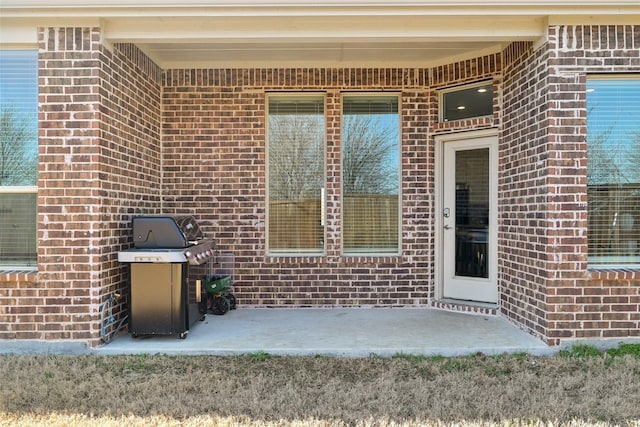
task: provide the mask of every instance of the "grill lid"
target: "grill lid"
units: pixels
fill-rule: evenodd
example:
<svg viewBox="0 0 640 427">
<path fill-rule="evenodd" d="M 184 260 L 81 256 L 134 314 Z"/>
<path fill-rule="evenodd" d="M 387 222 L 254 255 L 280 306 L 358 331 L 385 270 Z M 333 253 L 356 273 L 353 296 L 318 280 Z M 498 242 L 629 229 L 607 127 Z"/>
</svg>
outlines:
<svg viewBox="0 0 640 427">
<path fill-rule="evenodd" d="M 134 247 L 139 248 L 183 248 L 191 245 L 204 238 L 204 236 L 193 216 L 138 216 L 133 218 L 132 222 Z"/>
</svg>

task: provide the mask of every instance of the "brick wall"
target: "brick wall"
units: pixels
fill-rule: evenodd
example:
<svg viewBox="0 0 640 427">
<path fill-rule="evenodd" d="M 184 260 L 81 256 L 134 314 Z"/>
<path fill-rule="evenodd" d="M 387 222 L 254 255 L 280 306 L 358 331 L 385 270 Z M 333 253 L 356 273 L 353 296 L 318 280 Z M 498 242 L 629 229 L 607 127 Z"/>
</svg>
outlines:
<svg viewBox="0 0 640 427">
<path fill-rule="evenodd" d="M 130 244 L 130 214 L 136 212 L 159 212 L 159 109 L 160 101 L 159 70 L 154 70 L 134 49 L 123 46 L 124 53 L 111 53 L 100 44 L 100 30 L 95 28 L 47 28 L 39 30 L 39 136 L 38 225 L 38 273 L 3 274 L 0 278 L 0 297 L 3 301 L 0 317 L 0 338 L 84 341 L 93 345 L 99 341 L 100 306 L 109 294 L 126 284 L 125 269 L 117 263 L 117 251 Z"/>
<path fill-rule="evenodd" d="M 0 339 L 13 339 L 17 338 L 28 339 L 43 339 L 43 332 L 38 329 L 44 321 L 45 314 L 39 311 L 43 298 L 38 288 L 36 273 L 16 271 L 2 271 L 0 275 Z"/>
<path fill-rule="evenodd" d="M 98 31 L 87 28 L 50 28 L 39 31 L 39 125 L 40 129 L 38 199 L 38 269 L 37 294 L 40 300 L 35 312 L 42 315 L 41 320 L 28 335 L 26 331 L 16 337 L 46 339 L 87 340 L 91 338 L 91 307 L 97 295 L 93 294 L 91 283 L 100 276 L 101 262 L 96 247 L 99 241 L 99 227 L 94 226 L 99 220 L 98 172 L 96 162 L 100 153 L 96 142 L 99 137 L 99 93 L 95 90 L 99 83 L 100 64 L 95 55 L 100 48 Z"/>
<path fill-rule="evenodd" d="M 100 236 L 101 272 L 98 290 L 100 304 L 118 290 L 125 298 L 120 300 L 116 316 L 125 314 L 128 307 L 129 270 L 117 261 L 117 252 L 130 247 L 132 242 L 131 221 L 133 215 L 161 213 L 161 144 L 160 115 L 161 69 L 132 44 L 117 44 L 112 51 L 103 48 L 101 52 L 100 91 L 101 128 L 99 177 L 100 187 Z"/>
<path fill-rule="evenodd" d="M 550 27 L 548 43 L 536 48 L 528 43 L 514 43 L 501 53 L 429 69 L 266 69 L 160 70 L 132 44 L 117 44 L 110 51 L 100 44 L 99 28 L 50 28 L 40 30 L 40 90 L 39 273 L 3 273 L 0 277 L 0 338 L 81 340 L 95 346 L 99 341 L 99 306 L 114 291 L 127 289 L 127 269 L 117 262 L 117 252 L 131 244 L 130 221 L 133 214 L 194 214 L 222 251 L 234 253 L 236 292 L 242 306 L 424 306 L 434 303 L 435 169 L 434 137 L 438 134 L 491 127 L 499 128 L 499 284 L 501 313 L 523 328 L 555 345 L 565 339 L 638 336 L 640 317 L 640 273 L 589 271 L 586 264 L 586 206 L 585 85 L 587 72 L 632 72 L 640 67 L 640 27 Z M 326 257 L 270 257 L 265 252 L 265 93 L 281 91 L 321 92 L 326 95 L 327 154 Z M 345 91 L 384 91 L 400 94 L 402 104 L 402 255 L 381 257 L 346 257 L 341 254 L 340 96 Z M 494 79 L 494 117 L 438 123 L 436 89 L 490 78 Z"/>
<path fill-rule="evenodd" d="M 500 149 L 501 172 L 500 181 L 500 221 L 501 309 L 507 316 L 552 344 L 558 344 L 563 340 L 587 338 L 620 338 L 640 335 L 640 273 L 636 271 L 589 271 L 587 264 L 587 223 L 586 80 L 589 73 L 613 73 L 636 72 L 640 67 L 640 26 L 554 26 L 549 28 L 548 43 L 535 50 L 530 45 L 515 43 L 505 51 L 504 94 L 504 112 Z"/>
<path fill-rule="evenodd" d="M 209 235 L 215 238 L 222 252 L 234 252 L 236 261 L 235 279 L 237 296 L 243 306 L 379 306 L 417 305 L 427 303 L 431 286 L 429 282 L 432 258 L 429 233 L 422 228 L 429 223 L 431 192 L 426 174 L 428 153 L 425 137 L 428 109 L 427 73 L 403 69 L 368 70 L 364 69 L 299 69 L 249 70 L 169 70 L 164 73 L 163 93 L 164 153 L 165 159 L 163 202 L 166 212 L 195 213 Z M 404 116 L 402 164 L 403 170 L 403 255 L 396 257 L 341 257 L 341 222 L 340 191 L 341 187 L 340 94 L 347 90 L 372 91 L 381 89 L 401 93 Z M 326 215 L 326 256 L 310 257 L 269 257 L 265 252 L 265 92 L 290 90 L 322 92 L 326 94 L 327 157 Z"/>
<path fill-rule="evenodd" d="M 640 271 L 588 271 L 587 266 L 587 212 L 586 175 L 586 79 L 588 74 L 637 72 L 640 68 L 640 26 L 551 26 L 549 30 L 549 156 L 550 160 L 549 187 L 554 193 L 549 205 L 551 225 L 549 236 L 552 240 L 549 263 L 552 273 L 548 280 L 548 336 L 553 343 L 563 339 L 640 337 Z"/>
<path fill-rule="evenodd" d="M 496 125 L 493 119 L 471 120 L 437 125 L 437 88 L 496 76 L 500 69 L 500 55 L 492 55 L 432 70 L 396 69 L 324 69 L 168 70 L 164 72 L 163 93 L 163 126 L 164 158 L 163 205 L 166 211 L 180 214 L 195 213 L 210 236 L 215 238 L 222 252 L 233 252 L 236 256 L 235 291 L 243 306 L 392 306 L 425 305 L 434 297 L 434 235 L 433 231 L 434 173 L 433 133 L 486 127 Z M 326 257 L 269 257 L 265 252 L 265 94 L 269 91 L 298 91 L 326 93 L 327 158 L 326 221 Z M 341 196 L 340 95 L 345 91 L 381 91 L 400 92 L 402 108 L 402 255 L 395 257 L 346 257 L 341 254 Z"/>
<path fill-rule="evenodd" d="M 534 51 L 530 43 L 514 43 L 504 51 L 505 58 L 502 126 L 499 139 L 499 176 L 498 203 L 499 217 L 498 252 L 499 290 L 501 311 L 514 321 L 538 336 L 545 337 L 547 332 L 546 314 L 547 310 L 546 291 L 548 277 L 549 245 L 548 228 L 552 225 L 548 218 L 549 190 L 547 186 L 548 169 L 547 110 L 548 89 L 547 84 L 547 49 L 543 47 Z"/>
</svg>

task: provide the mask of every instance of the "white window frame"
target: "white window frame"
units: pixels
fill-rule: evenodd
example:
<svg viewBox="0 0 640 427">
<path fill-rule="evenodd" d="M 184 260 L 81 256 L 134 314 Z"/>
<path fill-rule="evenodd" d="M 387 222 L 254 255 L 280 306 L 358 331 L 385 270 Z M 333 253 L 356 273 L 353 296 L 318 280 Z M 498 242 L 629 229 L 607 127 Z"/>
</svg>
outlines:
<svg viewBox="0 0 640 427">
<path fill-rule="evenodd" d="M 38 224 L 36 219 L 35 230 L 36 235 L 34 237 L 36 244 L 36 259 L 33 264 L 13 264 L 9 262 L 5 262 L 0 259 L 0 270 L 29 271 L 37 269 L 37 258 L 38 240 L 37 236 L 38 228 Z M 0 194 L 37 194 L 38 190 L 38 186 L 0 186 Z M 0 215 L 2 215 L 2 208 L 0 208 Z M 37 204 L 36 206 L 36 216 L 37 218 Z"/>
<path fill-rule="evenodd" d="M 35 235 L 32 236 L 35 240 L 36 259 L 31 263 L 12 264 L 12 261 L 0 259 L 0 270 L 8 270 L 29 271 L 37 269 L 38 235 L 37 237 L 38 227 L 37 217 L 38 211 L 38 204 L 37 200 L 34 207 L 35 211 L 34 214 L 36 218 L 35 229 Z M 0 186 L 0 194 L 36 194 L 36 201 L 37 199 L 38 185 L 10 185 L 8 186 Z M 36 55 L 36 63 L 38 52 L 37 47 L 32 48 L 28 47 L 8 47 L 4 48 L 0 47 L 0 52 L 17 51 L 29 51 Z M 38 93 L 39 91 L 37 76 L 37 67 L 35 71 L 36 78 L 34 81 L 34 88 Z M 37 115 L 33 118 L 36 122 L 36 126 L 38 126 Z M 36 127 L 35 133 L 37 136 L 38 130 Z M 0 233 L 2 233 L 2 229 L 0 229 Z"/>
<path fill-rule="evenodd" d="M 398 110 L 397 114 L 398 124 L 397 144 L 398 148 L 398 170 L 397 175 L 398 189 L 397 216 L 398 228 L 397 232 L 398 236 L 396 251 L 387 251 L 381 250 L 368 252 L 364 251 L 349 251 L 344 248 L 344 218 L 341 229 L 342 234 L 341 239 L 342 246 L 341 253 L 345 256 L 368 256 L 372 257 L 389 256 L 397 256 L 401 254 L 403 241 L 402 236 L 402 206 L 403 208 L 402 178 L 402 94 L 398 92 L 345 92 L 341 94 L 341 105 L 340 112 L 341 124 L 344 123 L 344 98 L 365 97 L 397 97 Z M 342 161 L 340 167 L 343 176 L 340 201 L 342 216 L 344 217 L 344 199 L 345 195 L 344 186 L 344 177 L 343 164 Z M 343 130 L 341 125 L 340 142 L 341 140 L 341 159 L 343 156 L 342 151 L 344 147 L 343 134 Z"/>
<path fill-rule="evenodd" d="M 630 256 L 628 258 L 630 262 L 619 262 L 608 264 L 602 262 L 615 257 L 620 261 L 624 256 L 609 256 L 605 255 L 599 256 L 590 256 L 587 250 L 588 264 L 588 269 L 593 270 L 640 270 L 640 255 Z M 590 80 L 612 81 L 619 80 L 636 80 L 640 86 L 640 74 L 620 73 L 613 73 L 611 74 L 589 74 L 587 77 L 587 82 Z M 587 237 L 589 234 L 589 225 L 587 222 Z M 589 169 L 589 162 L 587 158 L 587 174 Z M 587 145 L 588 143 L 588 131 L 586 131 Z M 587 110 L 587 123 L 589 114 Z"/>
<path fill-rule="evenodd" d="M 470 120 L 485 117 L 492 117 L 493 113 L 485 115 L 466 117 L 462 119 L 449 120 L 445 120 L 444 114 L 445 116 L 444 99 L 445 95 L 452 93 L 484 86 L 491 84 L 493 86 L 493 79 L 489 80 L 484 80 L 472 83 L 459 85 L 440 89 L 437 90 L 438 98 L 438 121 L 441 123 L 445 123 L 454 122 L 460 120 Z M 492 109 L 493 111 L 493 99 L 495 96 L 494 92 L 491 101 Z"/>
<path fill-rule="evenodd" d="M 265 191 L 266 202 L 265 211 L 265 251 L 267 256 L 276 257 L 325 256 L 327 251 L 326 209 L 326 198 L 325 194 L 327 179 L 327 110 L 326 93 L 322 92 L 271 92 L 266 94 L 265 99 Z M 320 220 L 323 228 L 323 239 L 324 243 L 320 249 L 298 250 L 274 249 L 270 247 L 270 235 L 269 231 L 270 217 L 270 185 L 269 181 L 270 171 L 269 149 L 270 143 L 269 120 L 270 113 L 269 109 L 270 101 L 272 97 L 281 98 L 285 98 L 289 97 L 293 99 L 316 98 L 323 98 L 324 139 L 323 144 L 323 181 L 324 185 L 321 190 L 321 216 Z"/>
</svg>

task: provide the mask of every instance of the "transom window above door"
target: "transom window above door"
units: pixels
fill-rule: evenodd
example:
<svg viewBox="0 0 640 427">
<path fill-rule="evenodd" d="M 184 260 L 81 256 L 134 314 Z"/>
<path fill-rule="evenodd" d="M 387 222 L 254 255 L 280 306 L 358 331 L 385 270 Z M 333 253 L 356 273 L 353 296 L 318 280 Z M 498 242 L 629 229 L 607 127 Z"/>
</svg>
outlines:
<svg viewBox="0 0 640 427">
<path fill-rule="evenodd" d="M 482 82 L 451 88 L 443 89 L 439 91 L 439 118 L 441 122 L 445 122 L 493 115 L 493 81 L 484 81 Z"/>
</svg>

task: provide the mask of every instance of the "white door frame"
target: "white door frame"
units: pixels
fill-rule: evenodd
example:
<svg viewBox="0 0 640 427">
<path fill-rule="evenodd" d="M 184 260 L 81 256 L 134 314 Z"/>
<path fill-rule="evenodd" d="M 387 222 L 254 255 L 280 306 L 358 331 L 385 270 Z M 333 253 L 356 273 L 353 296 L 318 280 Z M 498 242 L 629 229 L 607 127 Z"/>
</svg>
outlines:
<svg viewBox="0 0 640 427">
<path fill-rule="evenodd" d="M 484 130 L 463 132 L 435 136 L 435 218 L 434 222 L 435 232 L 435 300 L 444 300 L 444 287 L 445 283 L 444 270 L 444 220 L 443 216 L 444 204 L 444 143 L 454 141 L 467 141 L 471 143 L 476 139 L 495 138 L 495 149 L 490 151 L 490 169 L 496 172 L 490 174 L 490 196 L 493 207 L 490 211 L 489 226 L 493 236 L 489 240 L 488 254 L 489 260 L 489 279 L 495 283 L 495 301 L 491 301 L 497 304 L 498 300 L 497 273 L 497 189 L 498 160 L 497 147 L 498 130 L 493 128 Z"/>
</svg>

